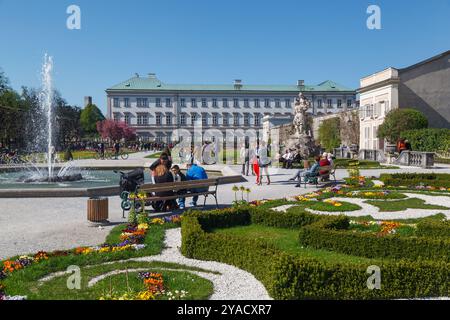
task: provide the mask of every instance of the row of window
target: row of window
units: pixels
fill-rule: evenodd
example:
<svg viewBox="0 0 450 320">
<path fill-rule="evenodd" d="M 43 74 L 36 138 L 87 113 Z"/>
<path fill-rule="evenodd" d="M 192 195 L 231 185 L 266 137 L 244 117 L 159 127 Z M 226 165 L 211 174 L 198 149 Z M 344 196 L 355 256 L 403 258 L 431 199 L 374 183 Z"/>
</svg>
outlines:
<svg viewBox="0 0 450 320">
<path fill-rule="evenodd" d="M 230 101 L 226 98 L 222 98 L 220 107 L 228 108 L 231 105 L 237 109 L 241 106 L 239 99 L 235 98 Z M 257 99 L 253 99 L 253 107 L 258 108 L 262 107 L 269 108 L 271 107 L 271 99 Z M 137 98 L 137 107 L 147 107 L 149 106 L 147 98 Z M 201 107 L 208 108 L 208 101 L 205 97 L 199 100 Z M 213 108 L 219 108 L 219 99 L 213 98 L 211 104 Z M 120 107 L 120 98 L 113 98 L 113 107 L 118 108 Z M 165 98 L 164 105 L 166 107 L 172 107 L 172 98 Z M 190 101 L 190 107 L 198 107 L 198 100 L 193 97 Z M 156 98 L 155 103 L 156 107 L 163 107 L 163 99 L 159 98 Z M 292 99 L 284 99 L 284 107 L 291 108 Z M 130 107 L 130 98 L 123 98 L 123 104 L 125 108 Z M 317 99 L 314 105 L 318 108 L 323 108 L 323 104 L 322 99 Z M 250 99 L 243 99 L 243 108 L 250 108 Z M 180 107 L 187 107 L 187 100 L 184 98 L 180 98 Z M 274 99 L 276 109 L 282 107 L 281 99 Z M 333 99 L 327 99 L 326 103 L 328 108 L 332 108 L 333 103 Z M 337 107 L 342 108 L 343 100 L 341 99 L 337 99 Z M 351 99 L 346 100 L 347 107 L 351 108 L 353 103 Z"/>
<path fill-rule="evenodd" d="M 361 107 L 359 111 L 360 115 L 360 118 L 369 118 L 383 116 L 387 114 L 390 110 L 390 106 L 389 101 L 383 101 L 373 104 L 367 104 Z"/>
<path fill-rule="evenodd" d="M 156 113 L 155 120 L 155 125 L 163 125 L 163 118 L 165 121 L 165 125 L 172 125 L 174 116 L 172 113 Z M 137 113 L 137 125 L 149 125 L 149 115 L 146 113 Z M 233 113 L 232 118 L 232 122 L 234 126 L 238 126 L 241 124 L 240 119 L 241 117 L 239 113 Z M 188 115 L 185 113 L 181 113 L 179 117 L 179 125 L 187 125 L 188 121 L 187 122 Z M 261 124 L 262 115 L 256 112 L 253 116 L 254 121 L 253 125 L 260 126 Z M 201 118 L 202 126 L 209 126 L 209 115 L 206 113 L 202 113 Z M 222 121 L 221 125 L 226 126 L 230 126 L 229 115 L 226 113 L 222 113 Z M 212 126 L 219 126 L 219 117 L 220 117 L 218 113 L 212 113 Z M 250 121 L 251 113 L 244 113 L 243 120 L 243 125 L 247 126 L 251 125 Z M 195 125 L 196 121 L 200 120 L 198 113 L 192 113 L 190 116 L 190 125 Z M 131 124 L 131 117 L 129 113 L 124 113 L 124 120 L 127 124 Z M 121 117 L 120 113 L 114 113 L 114 121 L 120 121 Z"/>
</svg>

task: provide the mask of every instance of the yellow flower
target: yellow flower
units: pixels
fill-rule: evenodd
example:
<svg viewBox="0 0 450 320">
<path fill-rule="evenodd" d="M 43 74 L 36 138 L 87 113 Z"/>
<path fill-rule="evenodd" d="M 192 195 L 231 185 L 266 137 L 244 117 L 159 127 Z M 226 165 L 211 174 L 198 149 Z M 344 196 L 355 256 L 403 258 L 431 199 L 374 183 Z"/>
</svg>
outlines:
<svg viewBox="0 0 450 320">
<path fill-rule="evenodd" d="M 136 297 L 139 300 L 153 300 L 155 298 L 153 294 L 149 291 L 141 291 L 143 292 L 139 292 Z"/>
<path fill-rule="evenodd" d="M 151 220 L 151 224 L 158 224 L 162 225 L 164 224 L 164 220 L 160 218 L 154 218 Z"/>
<path fill-rule="evenodd" d="M 137 229 L 142 230 L 147 230 L 149 227 L 150 226 L 146 223 L 142 223 L 138 225 L 137 228 Z"/>
<path fill-rule="evenodd" d="M 341 205 L 343 204 L 338 202 L 333 205 L 336 207 L 338 207 L 343 206 Z"/>
</svg>

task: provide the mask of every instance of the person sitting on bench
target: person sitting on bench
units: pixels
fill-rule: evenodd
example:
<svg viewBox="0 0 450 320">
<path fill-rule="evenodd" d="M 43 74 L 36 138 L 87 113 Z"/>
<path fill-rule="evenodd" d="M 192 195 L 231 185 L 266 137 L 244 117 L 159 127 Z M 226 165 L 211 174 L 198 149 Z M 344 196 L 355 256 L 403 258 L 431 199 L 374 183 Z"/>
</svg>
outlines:
<svg viewBox="0 0 450 320">
<path fill-rule="evenodd" d="M 310 169 L 300 172 L 299 179 L 299 183 L 294 187 L 300 187 L 301 181 L 301 177 L 303 177 L 305 181 L 305 184 L 308 178 L 314 177 L 318 175 L 318 169 L 320 166 L 320 156 L 316 156 L 315 158 L 315 162 L 311 167 Z"/>
<path fill-rule="evenodd" d="M 178 165 L 173 165 L 171 170 L 174 177 L 175 182 L 187 181 L 187 180 L 186 176 L 182 173 Z M 184 197 L 180 197 L 178 200 L 178 204 L 180 209 L 185 209 L 185 199 Z M 182 189 L 184 190 L 178 190 L 177 194 L 183 195 L 181 194 L 186 194 L 186 190 Z"/>
<path fill-rule="evenodd" d="M 155 184 L 161 183 L 174 182 L 174 178 L 171 172 L 168 170 L 166 165 L 160 164 L 155 168 L 153 177 Z M 168 200 L 164 201 L 158 201 L 154 202 L 153 206 L 156 211 L 169 211 L 177 208 L 177 204 L 176 204 L 175 200 Z M 171 191 L 162 191 L 160 192 L 155 192 L 155 196 L 162 197 L 173 196 L 175 192 Z"/>
<path fill-rule="evenodd" d="M 195 164 L 187 164 L 188 171 L 187 169 L 186 176 L 187 180 L 197 180 L 208 179 L 207 173 L 206 172 L 203 167 L 201 167 L 194 163 Z M 193 193 L 197 193 L 204 192 L 208 191 L 208 188 L 198 188 L 196 189 L 192 189 L 191 192 Z M 189 204 L 192 206 L 197 206 L 198 196 L 194 196 L 191 203 Z"/>
</svg>

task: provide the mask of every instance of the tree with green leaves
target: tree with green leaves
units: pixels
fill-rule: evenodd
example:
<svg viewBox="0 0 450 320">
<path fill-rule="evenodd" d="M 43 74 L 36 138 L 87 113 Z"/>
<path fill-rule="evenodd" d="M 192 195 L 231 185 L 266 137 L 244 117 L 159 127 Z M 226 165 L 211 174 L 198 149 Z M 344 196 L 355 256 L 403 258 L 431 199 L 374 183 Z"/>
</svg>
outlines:
<svg viewBox="0 0 450 320">
<path fill-rule="evenodd" d="M 321 145 L 326 151 L 331 152 L 333 151 L 333 148 L 337 147 L 341 144 L 340 131 L 340 120 L 337 116 L 333 118 L 324 120 L 319 127 L 319 140 Z"/>
<path fill-rule="evenodd" d="M 80 120 L 81 126 L 85 134 L 90 135 L 97 135 L 97 122 L 105 120 L 104 116 L 98 107 L 94 104 L 89 104 L 81 111 Z"/>
<path fill-rule="evenodd" d="M 379 126 L 378 131 L 378 138 L 385 139 L 391 143 L 396 143 L 401 137 L 401 133 L 402 131 L 427 128 L 428 126 L 428 121 L 424 114 L 418 110 L 407 108 L 399 108 L 390 111 L 386 116 L 384 122 Z"/>
</svg>

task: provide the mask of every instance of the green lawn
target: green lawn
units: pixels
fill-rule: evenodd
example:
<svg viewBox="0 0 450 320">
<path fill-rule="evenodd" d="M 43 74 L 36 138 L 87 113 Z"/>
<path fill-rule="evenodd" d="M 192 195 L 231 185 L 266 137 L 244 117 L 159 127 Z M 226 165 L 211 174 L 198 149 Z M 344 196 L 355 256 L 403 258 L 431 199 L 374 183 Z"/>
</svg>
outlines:
<svg viewBox="0 0 450 320">
<path fill-rule="evenodd" d="M 212 232 L 235 236 L 244 238 L 264 240 L 282 250 L 292 254 L 307 258 L 315 258 L 329 262 L 344 263 L 356 263 L 363 262 L 369 265 L 376 262 L 374 259 L 371 259 L 343 254 L 325 250 L 306 248 L 301 247 L 298 240 L 298 229 L 290 229 L 270 227 L 254 224 L 246 226 L 238 226 L 230 228 L 216 229 Z"/>
<path fill-rule="evenodd" d="M 139 257 L 159 254 L 162 250 L 164 246 L 164 235 L 166 229 L 176 227 L 175 224 L 167 223 L 163 225 L 151 225 L 144 241 L 146 245 L 144 249 L 136 251 L 130 250 L 106 253 L 93 253 L 86 255 L 72 255 L 54 257 L 31 265 L 23 269 L 14 272 L 3 281 L 8 295 L 23 295 L 28 292 L 31 285 L 39 279 L 51 273 L 66 270 L 67 266 L 76 265 L 82 267 L 84 266 L 129 259 Z M 120 243 L 120 231 L 124 228 L 125 224 L 114 227 L 108 236 L 106 242 L 111 244 Z M 14 261 L 18 256 L 9 259 Z M 1 266 L 3 261 L 0 264 Z"/>
<path fill-rule="evenodd" d="M 409 199 L 395 201 L 369 200 L 364 202 L 375 206 L 379 208 L 381 212 L 403 211 L 409 208 L 416 209 L 438 209 L 449 210 L 450 208 L 443 206 L 427 204 L 426 205 L 424 200 L 416 198 L 407 198 Z"/>
<path fill-rule="evenodd" d="M 210 281 L 184 270 L 197 270 L 197 269 L 171 263 L 153 262 L 143 262 L 131 261 L 126 262 L 92 266 L 86 266 L 81 268 L 81 288 L 72 290 L 67 288 L 67 280 L 70 275 L 65 275 L 57 277 L 45 282 L 33 281 L 27 283 L 26 286 L 22 286 L 21 294 L 27 295 L 29 299 L 56 300 L 96 300 L 112 291 L 116 294 L 121 295 L 125 293 L 136 293 L 144 290 L 145 288 L 142 280 L 137 277 L 137 271 L 113 275 L 97 282 L 94 286 L 88 288 L 88 282 L 95 277 L 116 270 L 145 269 L 141 271 L 160 272 L 163 276 L 165 288 L 169 291 L 184 290 L 188 292 L 186 299 L 206 299 L 213 293 L 213 286 Z M 170 270 L 164 270 L 164 268 L 177 269 L 185 269 L 182 271 Z M 168 296 L 161 296 L 158 299 L 166 300 Z"/>
<path fill-rule="evenodd" d="M 153 159 L 155 159 L 159 158 L 162 152 L 157 152 L 150 155 L 144 157 L 146 158 Z"/>
</svg>

